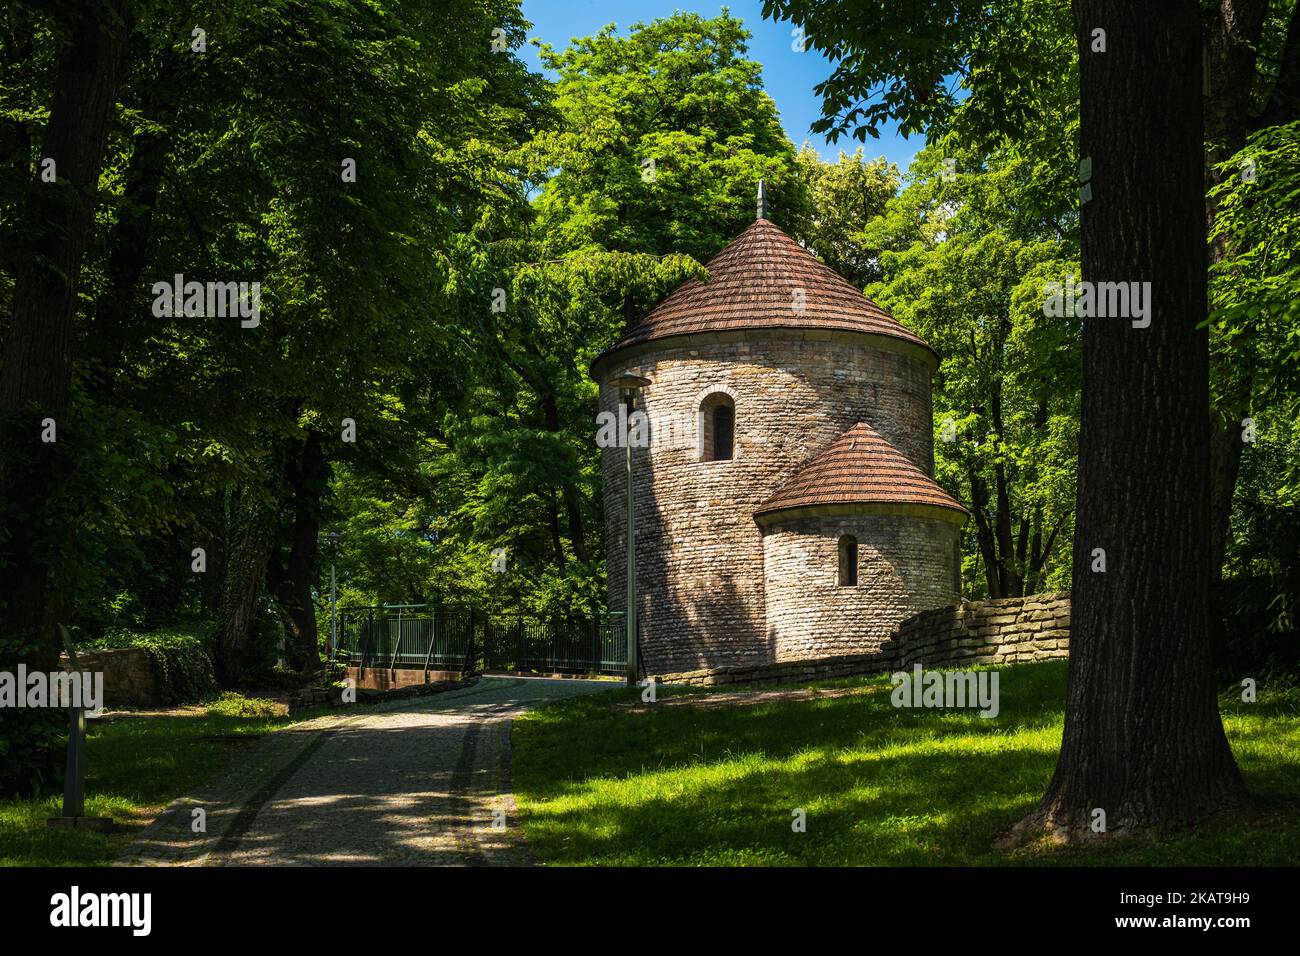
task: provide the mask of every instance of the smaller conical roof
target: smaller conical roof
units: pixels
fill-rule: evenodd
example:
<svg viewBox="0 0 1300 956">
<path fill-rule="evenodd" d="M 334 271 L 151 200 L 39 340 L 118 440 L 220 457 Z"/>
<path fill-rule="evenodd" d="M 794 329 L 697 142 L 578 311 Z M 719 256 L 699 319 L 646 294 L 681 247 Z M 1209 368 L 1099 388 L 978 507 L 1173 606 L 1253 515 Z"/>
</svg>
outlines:
<svg viewBox="0 0 1300 956">
<path fill-rule="evenodd" d="M 935 506 L 968 515 L 968 511 L 930 477 L 863 421 L 858 422 L 798 469 L 793 476 L 755 511 L 755 516 L 822 505 L 869 504 L 897 504 Z"/>
</svg>

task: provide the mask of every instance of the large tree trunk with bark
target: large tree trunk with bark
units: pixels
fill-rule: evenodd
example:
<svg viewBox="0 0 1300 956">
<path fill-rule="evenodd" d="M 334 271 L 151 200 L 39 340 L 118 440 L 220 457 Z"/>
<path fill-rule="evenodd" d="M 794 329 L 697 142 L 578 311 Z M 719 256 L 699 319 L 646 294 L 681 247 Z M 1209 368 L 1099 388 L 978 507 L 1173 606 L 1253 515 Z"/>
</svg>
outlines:
<svg viewBox="0 0 1300 956">
<path fill-rule="evenodd" d="M 51 570 L 44 538 L 72 533 L 68 527 L 53 531 L 46 527 L 47 511 L 58 492 L 64 471 L 59 462 L 58 428 L 65 428 L 72 364 L 72 329 L 79 275 L 92 224 L 105 143 L 123 68 L 127 23 L 120 3 L 84 11 L 71 25 L 69 43 L 61 56 L 41 159 L 28 192 L 25 216 L 31 238 L 17 265 L 11 323 L 0 366 L 0 502 L 4 503 L 6 536 L 0 561 L 6 568 L 5 596 L 0 608 L 0 633 L 38 635 L 38 664 L 44 668 L 56 662 L 60 646 L 49 613 L 47 589 Z M 42 443 L 43 419 L 55 420 L 55 442 Z M 53 160 L 57 182 L 42 180 L 45 159 Z"/>
<path fill-rule="evenodd" d="M 98 395 L 106 396 L 113 391 L 114 370 L 122 361 L 123 353 L 129 343 L 139 340 L 143 323 L 152 321 L 150 310 L 138 301 L 146 268 L 148 264 L 154 214 L 157 208 L 172 136 L 163 129 L 151 127 L 135 135 L 116 222 L 110 239 L 105 290 L 96 303 L 86 339 L 89 350 L 88 358 L 97 364 L 93 378 Z M 152 95 L 141 106 L 142 113 L 155 124 L 170 121 L 172 106 L 160 102 L 158 95 Z M 174 79 L 174 70 L 164 68 L 152 82 L 165 89 Z"/>
<path fill-rule="evenodd" d="M 0 361 L 0 568 L 5 570 L 0 602 L 0 666 L 9 669 L 22 662 L 41 672 L 56 669 L 61 643 L 56 624 L 67 615 L 53 584 L 61 551 L 75 531 L 76 516 L 59 503 L 70 467 L 59 439 L 66 438 L 72 359 L 72 330 L 81 267 L 92 226 L 104 149 L 122 72 L 129 26 L 122 3 L 86 5 L 68 18 L 68 43 L 60 57 L 40 158 L 22 212 L 29 240 L 20 248 L 8 250 L 15 270 L 11 321 Z M 8 759 L 0 759 L 0 794 L 24 792 L 52 784 L 59 776 L 57 711 L 0 713 L 0 739 L 9 742 Z M 42 442 L 44 419 L 54 419 L 54 442 Z M 45 160 L 53 160 L 57 181 L 44 181 Z"/>
<path fill-rule="evenodd" d="M 274 544 L 276 516 L 275 510 L 252 490 L 231 492 L 227 512 L 227 539 L 223 557 L 223 574 L 216 658 L 213 663 L 217 676 L 227 688 L 237 686 L 242 674 L 243 659 L 251 628 L 257 613 L 257 602 L 265 581 L 267 567 Z"/>
<path fill-rule="evenodd" d="M 285 619 L 289 637 L 295 648 L 296 665 L 307 675 L 318 671 L 321 666 L 315 608 L 312 598 L 323 500 L 329 475 L 320 432 L 311 432 L 302 444 L 299 454 L 290 458 L 286 479 L 293 498 L 294 517 L 289 555 L 282 567 L 278 561 L 272 564 L 269 579 Z"/>
<path fill-rule="evenodd" d="M 1084 363 L 1069 681 L 1064 734 L 1057 770 L 1037 812 L 1017 826 L 1014 837 L 1045 830 L 1059 839 L 1095 837 L 1096 810 L 1103 810 L 1107 833 L 1186 824 L 1244 801 L 1245 791 L 1218 714 L 1208 621 L 1207 588 L 1210 579 L 1208 337 L 1201 325 L 1206 311 L 1206 244 L 1202 126 L 1202 46 L 1199 8 L 1194 0 L 1143 8 L 1118 0 L 1076 0 L 1074 8 L 1081 61 L 1081 156 L 1092 158 L 1092 198 L 1081 209 L 1081 260 L 1085 282 L 1150 281 L 1150 326 L 1136 329 L 1127 318 L 1085 318 Z M 1104 28 L 1109 36 L 1106 53 L 1091 52 L 1092 29 Z M 1095 549 L 1105 550 L 1105 572 L 1095 571 Z"/>
</svg>

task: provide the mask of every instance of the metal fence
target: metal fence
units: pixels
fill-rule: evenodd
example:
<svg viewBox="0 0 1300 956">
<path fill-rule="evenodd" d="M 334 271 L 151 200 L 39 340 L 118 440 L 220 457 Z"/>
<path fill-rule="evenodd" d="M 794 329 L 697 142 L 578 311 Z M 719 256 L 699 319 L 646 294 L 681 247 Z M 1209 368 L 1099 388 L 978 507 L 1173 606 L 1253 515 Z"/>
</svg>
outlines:
<svg viewBox="0 0 1300 956">
<path fill-rule="evenodd" d="M 624 617 L 619 611 L 602 618 L 578 617 L 540 618 L 522 614 L 489 614 L 465 608 L 441 608 L 428 605 L 390 605 L 338 610 L 339 657 L 360 668 L 527 672 L 576 674 L 593 673 L 619 675 L 625 672 L 627 656 Z"/>
</svg>

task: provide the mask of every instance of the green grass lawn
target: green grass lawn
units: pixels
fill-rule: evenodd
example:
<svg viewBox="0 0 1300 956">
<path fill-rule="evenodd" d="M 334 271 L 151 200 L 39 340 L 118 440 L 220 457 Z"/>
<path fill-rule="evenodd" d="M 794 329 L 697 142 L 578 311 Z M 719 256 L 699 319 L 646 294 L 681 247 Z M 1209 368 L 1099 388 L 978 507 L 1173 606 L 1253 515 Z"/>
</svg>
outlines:
<svg viewBox="0 0 1300 956">
<path fill-rule="evenodd" d="M 1221 704 L 1228 736 L 1251 791 L 1260 799 L 1257 811 L 1161 839 L 1121 840 L 1083 850 L 1036 847 L 1007 853 L 993 848 L 998 833 L 1034 807 L 1052 776 L 1061 736 L 1066 669 L 1064 661 L 1002 667 L 1000 716 L 986 720 L 969 711 L 895 709 L 887 676 L 822 684 L 853 689 L 847 696 L 710 708 L 663 704 L 684 692 L 659 692 L 659 704 L 630 707 L 640 694 L 624 690 L 557 703 L 518 718 L 513 731 L 513 783 L 527 840 L 539 862 L 566 865 L 906 865 L 1021 864 L 1263 865 L 1300 864 L 1300 689 L 1270 691 L 1266 683 L 1254 705 L 1226 695 Z M 792 832 L 792 810 L 806 810 L 807 832 Z"/>
<path fill-rule="evenodd" d="M 112 862 L 167 803 L 191 789 L 256 738 L 292 721 L 286 716 L 273 716 L 268 703 L 227 695 L 219 701 L 184 714 L 166 715 L 143 714 L 89 722 L 87 745 L 86 815 L 113 817 L 115 830 L 109 834 L 47 827 L 46 818 L 61 814 L 62 796 L 0 800 L 0 866 L 41 865 L 106 865 Z"/>
</svg>

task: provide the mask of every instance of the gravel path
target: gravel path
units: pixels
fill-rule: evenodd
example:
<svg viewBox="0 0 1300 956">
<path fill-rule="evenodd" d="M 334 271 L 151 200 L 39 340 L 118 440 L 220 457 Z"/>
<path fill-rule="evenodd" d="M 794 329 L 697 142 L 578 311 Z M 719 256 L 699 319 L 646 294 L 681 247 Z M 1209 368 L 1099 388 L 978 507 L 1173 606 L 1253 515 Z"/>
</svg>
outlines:
<svg viewBox="0 0 1300 956">
<path fill-rule="evenodd" d="M 538 702 L 607 690 L 619 685 L 610 682 L 486 677 L 472 687 L 345 716 L 330 715 L 269 735 L 203 790 L 173 803 L 118 862 L 122 865 L 515 865 L 530 862 L 517 828 L 509 783 L 509 728 L 512 717 Z M 205 832 L 194 833 L 195 809 L 203 811 Z"/>
</svg>

